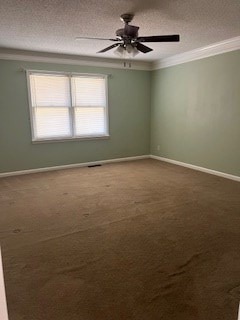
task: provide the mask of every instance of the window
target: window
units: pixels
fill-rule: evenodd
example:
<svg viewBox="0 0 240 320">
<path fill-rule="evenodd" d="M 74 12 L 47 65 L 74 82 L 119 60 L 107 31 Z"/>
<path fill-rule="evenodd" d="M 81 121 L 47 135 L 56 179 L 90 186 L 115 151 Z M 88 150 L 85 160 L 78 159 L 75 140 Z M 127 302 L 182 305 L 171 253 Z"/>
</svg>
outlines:
<svg viewBox="0 0 240 320">
<path fill-rule="evenodd" d="M 33 141 L 55 140 L 59 140 L 81 138 L 89 138 L 104 137 L 108 136 L 108 121 L 107 98 L 107 76 L 103 75 L 68 74 L 52 73 L 28 71 L 28 75 L 30 99 L 30 108 L 32 131 L 32 137 Z"/>
</svg>

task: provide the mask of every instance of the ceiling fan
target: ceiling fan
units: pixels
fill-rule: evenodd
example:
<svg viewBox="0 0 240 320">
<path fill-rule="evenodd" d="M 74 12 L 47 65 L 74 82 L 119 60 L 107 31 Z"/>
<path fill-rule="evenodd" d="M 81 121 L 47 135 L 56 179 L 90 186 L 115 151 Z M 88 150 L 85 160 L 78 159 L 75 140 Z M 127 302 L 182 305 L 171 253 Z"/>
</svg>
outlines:
<svg viewBox="0 0 240 320">
<path fill-rule="evenodd" d="M 124 27 L 116 31 L 116 38 L 112 38 L 108 39 L 104 38 L 80 37 L 77 37 L 76 40 L 106 40 L 115 42 L 114 44 L 103 49 L 96 53 L 103 53 L 112 49 L 116 48 L 115 53 L 121 56 L 127 53 L 134 56 L 140 52 L 147 53 L 154 50 L 141 43 L 152 42 L 176 42 L 180 41 L 180 37 L 178 34 L 174 35 L 145 36 L 138 36 L 138 32 L 139 28 L 138 26 L 134 26 L 129 24 L 135 15 L 128 13 L 120 15 L 120 19 L 124 22 Z"/>
</svg>

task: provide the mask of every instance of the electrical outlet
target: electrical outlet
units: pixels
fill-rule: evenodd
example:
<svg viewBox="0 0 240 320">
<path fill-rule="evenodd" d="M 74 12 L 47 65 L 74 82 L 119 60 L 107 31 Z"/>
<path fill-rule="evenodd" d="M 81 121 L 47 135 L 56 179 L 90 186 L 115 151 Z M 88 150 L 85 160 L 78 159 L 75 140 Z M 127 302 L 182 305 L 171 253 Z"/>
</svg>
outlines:
<svg viewBox="0 0 240 320">
<path fill-rule="evenodd" d="M 157 151 L 160 151 L 160 145 L 157 145 Z"/>
</svg>

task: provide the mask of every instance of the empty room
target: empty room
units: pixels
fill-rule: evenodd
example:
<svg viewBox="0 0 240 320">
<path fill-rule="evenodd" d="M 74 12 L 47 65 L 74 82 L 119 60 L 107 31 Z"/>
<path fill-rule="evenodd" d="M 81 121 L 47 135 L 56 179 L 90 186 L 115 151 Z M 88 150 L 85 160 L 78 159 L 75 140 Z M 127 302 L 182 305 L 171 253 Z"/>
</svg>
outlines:
<svg viewBox="0 0 240 320">
<path fill-rule="evenodd" d="M 239 0 L 119 0 L 0 0 L 0 320 L 237 320 L 240 297 L 240 6 Z"/>
</svg>

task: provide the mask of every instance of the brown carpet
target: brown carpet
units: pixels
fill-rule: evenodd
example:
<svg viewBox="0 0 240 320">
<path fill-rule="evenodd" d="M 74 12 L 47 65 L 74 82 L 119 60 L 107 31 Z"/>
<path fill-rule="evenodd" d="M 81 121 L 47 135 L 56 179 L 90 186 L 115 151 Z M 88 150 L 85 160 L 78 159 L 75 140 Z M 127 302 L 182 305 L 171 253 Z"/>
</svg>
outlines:
<svg viewBox="0 0 240 320">
<path fill-rule="evenodd" d="M 240 298 L 240 183 L 203 173 L 153 160 L 142 160 L 125 163 L 111 164 L 93 168 L 81 168 L 0 179 L 0 241 L 2 248 L 10 320 L 162 320 L 236 320 L 238 305 Z"/>
</svg>

